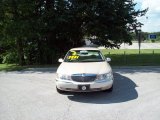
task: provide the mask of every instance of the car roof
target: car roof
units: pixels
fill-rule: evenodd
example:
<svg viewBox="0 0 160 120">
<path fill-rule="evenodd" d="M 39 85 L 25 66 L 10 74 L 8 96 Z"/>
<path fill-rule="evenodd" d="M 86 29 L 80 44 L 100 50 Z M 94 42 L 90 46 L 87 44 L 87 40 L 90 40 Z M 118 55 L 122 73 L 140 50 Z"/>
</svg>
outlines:
<svg viewBox="0 0 160 120">
<path fill-rule="evenodd" d="M 73 48 L 69 50 L 100 50 L 98 48 L 92 47 L 79 47 L 77 48 Z"/>
</svg>

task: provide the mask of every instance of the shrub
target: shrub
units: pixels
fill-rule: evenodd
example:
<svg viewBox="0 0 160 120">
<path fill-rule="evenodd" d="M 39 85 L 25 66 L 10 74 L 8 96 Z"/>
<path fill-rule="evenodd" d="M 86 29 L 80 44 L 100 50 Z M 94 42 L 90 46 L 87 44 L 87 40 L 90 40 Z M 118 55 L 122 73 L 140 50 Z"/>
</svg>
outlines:
<svg viewBox="0 0 160 120">
<path fill-rule="evenodd" d="M 154 43 L 156 41 L 152 39 L 151 42 Z"/>
<path fill-rule="evenodd" d="M 13 63 L 17 63 L 18 59 L 16 52 L 8 52 L 2 55 L 3 57 L 2 63 L 7 63 L 8 64 Z"/>
</svg>

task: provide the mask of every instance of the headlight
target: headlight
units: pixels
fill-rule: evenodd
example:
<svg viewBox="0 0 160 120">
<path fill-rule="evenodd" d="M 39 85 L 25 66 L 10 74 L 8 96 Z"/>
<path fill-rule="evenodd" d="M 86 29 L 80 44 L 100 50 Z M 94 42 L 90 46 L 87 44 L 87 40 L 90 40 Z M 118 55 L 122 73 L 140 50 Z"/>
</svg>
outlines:
<svg viewBox="0 0 160 120">
<path fill-rule="evenodd" d="M 71 80 L 71 76 L 63 74 L 57 74 L 57 78 L 64 80 Z"/>
<path fill-rule="evenodd" d="M 96 80 L 107 80 L 105 79 L 109 80 L 113 78 L 112 72 L 108 72 L 110 73 L 101 74 L 97 75 L 97 76 Z"/>
</svg>

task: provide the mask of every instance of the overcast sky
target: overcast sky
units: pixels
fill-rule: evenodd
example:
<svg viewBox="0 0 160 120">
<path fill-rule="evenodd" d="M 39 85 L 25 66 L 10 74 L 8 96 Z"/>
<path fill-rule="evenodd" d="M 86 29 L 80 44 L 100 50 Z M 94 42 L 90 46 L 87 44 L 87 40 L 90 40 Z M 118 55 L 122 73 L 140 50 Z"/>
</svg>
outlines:
<svg viewBox="0 0 160 120">
<path fill-rule="evenodd" d="M 142 31 L 147 32 L 160 32 L 160 0 L 134 0 L 135 3 L 137 3 L 136 8 L 136 9 L 140 9 L 141 10 L 146 8 L 150 8 L 149 9 L 145 16 L 137 19 L 145 25 L 142 27 Z"/>
</svg>

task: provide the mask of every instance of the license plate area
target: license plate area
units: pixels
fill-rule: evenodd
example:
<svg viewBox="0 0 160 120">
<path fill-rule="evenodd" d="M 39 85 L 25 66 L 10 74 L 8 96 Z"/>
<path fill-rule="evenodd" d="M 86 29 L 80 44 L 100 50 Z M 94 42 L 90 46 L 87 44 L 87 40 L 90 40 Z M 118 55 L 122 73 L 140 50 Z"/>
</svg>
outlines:
<svg viewBox="0 0 160 120">
<path fill-rule="evenodd" d="M 87 91 L 90 90 L 90 85 L 78 85 L 78 89 L 83 91 Z"/>
</svg>

